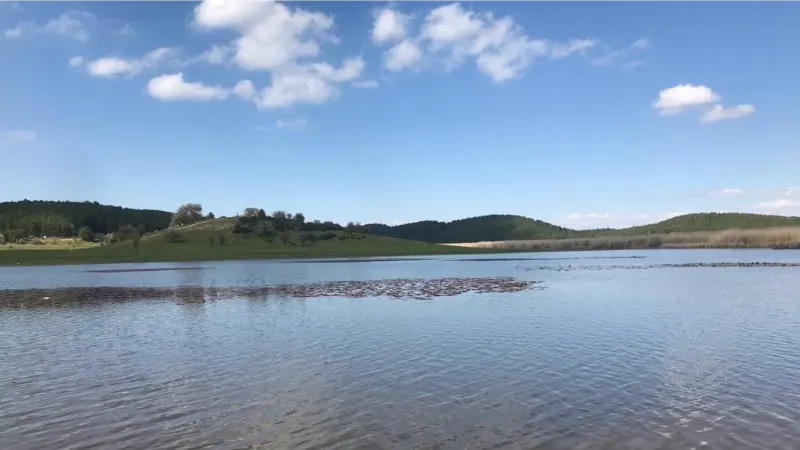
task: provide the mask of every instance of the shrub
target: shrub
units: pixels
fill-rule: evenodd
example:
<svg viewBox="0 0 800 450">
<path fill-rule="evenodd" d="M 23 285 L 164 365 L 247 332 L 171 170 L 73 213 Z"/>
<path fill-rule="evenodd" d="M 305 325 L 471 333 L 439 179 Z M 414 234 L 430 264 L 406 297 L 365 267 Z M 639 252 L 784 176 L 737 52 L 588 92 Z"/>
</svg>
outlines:
<svg viewBox="0 0 800 450">
<path fill-rule="evenodd" d="M 164 241 L 167 243 L 181 243 L 186 242 L 186 238 L 181 233 L 172 230 L 168 230 L 164 235 Z"/>
<path fill-rule="evenodd" d="M 327 231 L 329 232 L 324 232 L 320 234 L 317 238 L 319 240 L 330 240 L 336 238 L 337 234 L 333 232 Z"/>
<path fill-rule="evenodd" d="M 83 226 L 85 227 L 80 228 L 78 232 L 78 237 L 82 240 L 88 242 L 90 242 L 94 240 L 94 234 L 91 228 L 87 227 Z"/>
<path fill-rule="evenodd" d="M 43 245 L 45 244 L 41 239 L 35 238 L 30 241 L 30 244 L 35 245 Z"/>
</svg>

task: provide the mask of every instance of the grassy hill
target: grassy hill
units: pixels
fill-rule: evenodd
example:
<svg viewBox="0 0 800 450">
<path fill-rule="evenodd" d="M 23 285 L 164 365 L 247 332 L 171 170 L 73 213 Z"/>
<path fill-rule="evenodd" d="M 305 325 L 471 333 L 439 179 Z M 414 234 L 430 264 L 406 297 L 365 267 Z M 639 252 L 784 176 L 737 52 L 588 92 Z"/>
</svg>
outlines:
<svg viewBox="0 0 800 450">
<path fill-rule="evenodd" d="M 717 231 L 732 229 L 755 229 L 781 227 L 800 226 L 800 217 L 737 213 L 699 213 L 678 216 L 664 221 L 648 225 L 617 229 L 609 229 L 575 230 L 520 216 L 506 215 L 490 215 L 447 222 L 425 221 L 393 226 L 378 224 L 366 225 L 372 234 L 439 243 L 454 243 L 488 241 L 532 240 L 578 238 L 605 236 L 633 236 L 682 232 Z"/>
<path fill-rule="evenodd" d="M 625 235 L 662 234 L 680 232 L 719 231 L 733 229 L 756 229 L 782 227 L 800 226 L 800 217 L 739 213 L 697 213 L 678 216 L 657 223 L 614 230 L 594 230 L 603 232 L 607 234 Z"/>
<path fill-rule="evenodd" d="M 381 224 L 370 224 L 366 226 L 371 234 L 438 243 L 449 243 L 504 240 L 564 238 L 579 232 L 542 221 L 514 215 L 487 215 L 448 222 L 424 221 L 394 226 L 389 226 Z"/>
<path fill-rule="evenodd" d="M 354 238 L 345 238 L 344 232 L 327 232 L 334 236 L 329 239 L 303 243 L 299 232 L 287 233 L 288 242 L 284 243 L 282 238 L 268 240 L 261 237 L 247 234 L 235 234 L 231 232 L 234 219 L 215 219 L 145 235 L 136 250 L 130 240 L 91 248 L 63 249 L 44 251 L 23 250 L 8 248 L 0 252 L 0 265 L 34 265 L 100 263 L 253 259 L 349 257 L 452 254 L 486 252 L 486 250 L 460 248 L 382 236 L 358 235 Z M 310 233 L 320 237 L 324 233 Z"/>
</svg>

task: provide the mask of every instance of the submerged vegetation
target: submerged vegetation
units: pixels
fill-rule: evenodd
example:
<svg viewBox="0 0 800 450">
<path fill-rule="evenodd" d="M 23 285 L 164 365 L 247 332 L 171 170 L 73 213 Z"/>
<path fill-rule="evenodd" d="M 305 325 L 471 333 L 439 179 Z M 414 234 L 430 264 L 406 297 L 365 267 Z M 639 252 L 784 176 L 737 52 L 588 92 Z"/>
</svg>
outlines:
<svg viewBox="0 0 800 450">
<path fill-rule="evenodd" d="M 519 280 L 508 277 L 486 277 L 478 278 L 398 279 L 388 279 L 364 281 L 336 281 L 307 284 L 286 284 L 258 287 L 235 287 L 225 288 L 190 286 L 174 288 L 124 287 L 83 287 L 48 290 L 44 289 L 0 290 L 0 308 L 40 307 L 115 301 L 119 302 L 135 300 L 174 300 L 180 303 L 194 303 L 235 298 L 264 298 L 270 296 L 289 296 L 295 298 L 320 297 L 337 297 L 360 298 L 385 296 L 390 298 L 426 300 L 438 297 L 454 296 L 470 292 L 477 293 L 501 293 L 519 292 L 533 288 L 536 282 Z"/>
</svg>

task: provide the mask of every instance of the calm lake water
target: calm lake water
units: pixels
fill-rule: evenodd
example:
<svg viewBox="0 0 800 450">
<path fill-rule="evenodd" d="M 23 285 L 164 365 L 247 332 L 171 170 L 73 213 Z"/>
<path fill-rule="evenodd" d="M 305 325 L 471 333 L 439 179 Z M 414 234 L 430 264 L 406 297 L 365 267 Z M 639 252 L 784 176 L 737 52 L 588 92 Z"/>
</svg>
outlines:
<svg viewBox="0 0 800 450">
<path fill-rule="evenodd" d="M 0 450 L 127 449 L 379 449 L 383 448 L 464 449 L 512 448 L 579 449 L 796 449 L 800 440 L 800 267 L 660 268 L 636 270 L 603 266 L 755 261 L 800 263 L 800 251 L 742 250 L 651 251 L 514 254 L 497 257 L 540 259 L 488 261 L 485 257 L 441 257 L 399 261 L 319 263 L 303 262 L 229 262 L 174 264 L 0 268 L 0 290 L 42 288 L 56 292 L 65 287 L 194 287 L 218 288 L 329 281 L 461 277 L 511 277 L 542 282 L 539 289 L 510 293 L 465 294 L 424 300 L 331 297 L 308 298 L 274 295 L 185 303 L 172 298 L 45 307 L 0 309 Z M 91 273 L 89 269 L 204 267 L 185 271 Z M 639 259 L 605 259 L 609 257 L 644 256 Z"/>
</svg>

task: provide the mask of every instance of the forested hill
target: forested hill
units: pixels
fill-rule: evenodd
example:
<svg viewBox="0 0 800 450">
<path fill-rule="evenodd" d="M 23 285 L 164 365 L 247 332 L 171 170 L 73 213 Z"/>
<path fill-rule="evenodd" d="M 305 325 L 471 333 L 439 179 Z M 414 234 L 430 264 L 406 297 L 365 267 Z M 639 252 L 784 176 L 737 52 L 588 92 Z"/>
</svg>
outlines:
<svg viewBox="0 0 800 450">
<path fill-rule="evenodd" d="M 117 231 L 121 226 L 130 225 L 139 227 L 146 231 L 150 231 L 167 228 L 173 213 L 165 211 L 133 209 L 100 204 L 96 202 L 40 201 L 24 200 L 16 202 L 0 202 L 0 232 L 16 234 L 23 236 L 72 236 L 82 227 L 87 227 L 96 233 L 109 233 Z"/>
<path fill-rule="evenodd" d="M 382 224 L 370 224 L 366 226 L 370 233 L 385 236 L 430 242 L 445 243 L 509 240 L 565 238 L 578 234 L 579 232 L 542 221 L 514 215 L 487 215 L 448 222 L 424 221 L 394 226 L 389 226 Z"/>
<path fill-rule="evenodd" d="M 490 215 L 447 222 L 425 221 L 393 226 L 378 224 L 366 225 L 370 232 L 374 234 L 428 242 L 445 243 L 490 241 L 552 239 L 575 237 L 608 236 L 617 235 L 627 236 L 679 232 L 714 231 L 739 228 L 744 229 L 792 226 L 800 226 L 800 217 L 738 213 L 698 213 L 678 216 L 664 221 L 648 225 L 617 229 L 575 230 L 520 216 L 508 215 Z"/>
</svg>

